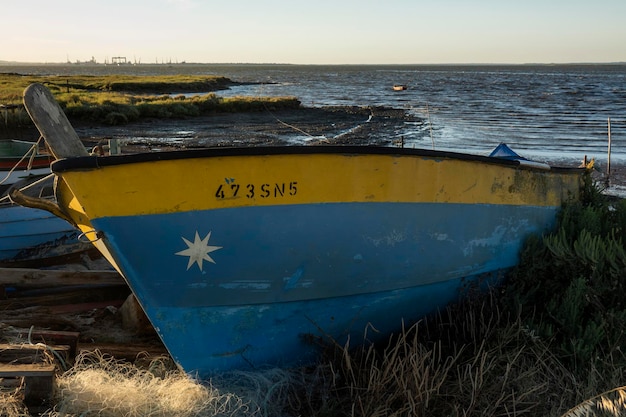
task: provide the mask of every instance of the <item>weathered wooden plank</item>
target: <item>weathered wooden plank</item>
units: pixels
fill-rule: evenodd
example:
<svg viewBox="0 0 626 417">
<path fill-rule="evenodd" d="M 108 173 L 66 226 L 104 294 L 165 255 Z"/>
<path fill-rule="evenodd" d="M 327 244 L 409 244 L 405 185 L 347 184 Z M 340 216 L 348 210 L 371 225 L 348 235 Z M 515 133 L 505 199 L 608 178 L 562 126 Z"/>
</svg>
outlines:
<svg viewBox="0 0 626 417">
<path fill-rule="evenodd" d="M 79 271 L 63 270 L 48 270 L 17 268 L 0 268 L 0 285 L 12 285 L 27 288 L 40 288 L 64 285 L 87 285 L 91 284 L 100 286 L 103 285 L 124 285 L 125 281 L 117 271 L 102 270 L 98 271 L 90 270 Z"/>
<path fill-rule="evenodd" d="M 4 312 L 0 321 L 7 323 L 6 319 L 13 317 L 17 318 L 24 314 L 26 308 L 30 313 L 55 314 L 63 314 L 84 311 L 109 305 L 120 306 L 131 291 L 126 285 L 97 287 L 89 285 L 84 285 L 80 287 L 55 287 L 39 290 L 31 290 L 39 292 L 28 295 L 26 290 L 16 292 L 10 297 L 0 301 L 0 311 Z M 35 322 L 24 327 L 30 327 Z"/>
<path fill-rule="evenodd" d="M 46 87 L 39 83 L 35 83 L 27 87 L 24 92 L 24 104 L 28 113 L 41 134 L 49 145 L 54 156 L 58 159 L 81 156 L 88 156 L 88 153 L 60 106 L 51 93 Z"/>
<path fill-rule="evenodd" d="M 54 374 L 56 367 L 52 364 L 29 363 L 23 364 L 12 364 L 0 363 L 0 377 L 6 378 L 7 377 L 39 376 L 51 376 Z"/>
<path fill-rule="evenodd" d="M 65 345 L 69 347 L 69 354 L 70 358 L 74 358 L 76 354 L 77 346 L 80 333 L 78 332 L 43 329 L 9 328 L 11 329 L 4 329 L 3 334 L 5 338 L 11 337 L 15 339 L 19 339 L 25 341 L 29 340 L 33 343 L 44 343 L 50 345 Z"/>
<path fill-rule="evenodd" d="M 54 254 L 50 253 L 45 253 L 43 258 L 37 255 L 18 259 L 10 259 L 0 261 L 0 268 L 13 268 L 38 269 L 63 265 L 80 264 L 86 257 L 91 261 L 98 259 L 102 259 L 102 256 L 95 246 L 86 243 L 79 242 L 69 245 L 65 245 L 65 250 L 61 251 L 53 250 Z"/>
<path fill-rule="evenodd" d="M 57 314 L 61 315 L 66 314 L 75 314 L 83 312 L 92 311 L 98 309 L 104 309 L 108 307 L 112 307 L 119 308 L 123 305 L 124 301 L 121 297 L 120 299 L 110 299 L 103 301 L 97 301 L 85 303 L 79 303 L 50 306 L 49 310 L 51 314 Z"/>
<path fill-rule="evenodd" d="M 0 324 L 7 326 L 24 327 L 35 325 L 40 327 L 72 329 L 79 330 L 71 318 L 59 315 L 53 315 L 49 312 L 49 308 L 45 307 L 40 308 L 36 306 L 34 314 L 32 308 L 16 310 L 12 310 L 11 313 L 16 313 L 18 314 L 9 316 L 4 314 L 7 311 L 3 311 L 3 317 L 0 320 Z"/>
<path fill-rule="evenodd" d="M 117 359 L 121 359 L 131 361 L 135 361 L 141 355 L 147 355 L 151 357 L 169 356 L 167 349 L 161 344 L 135 344 L 105 343 L 79 343 L 78 348 L 78 352 L 90 352 L 97 351 L 111 356 Z"/>
<path fill-rule="evenodd" d="M 52 357 L 50 350 L 54 351 L 58 355 L 66 361 L 70 360 L 69 353 L 71 349 L 70 346 L 64 345 L 59 346 L 38 344 L 0 344 L 0 362 L 6 363 L 19 364 L 41 363 L 44 359 Z M 0 363 L 0 367 L 4 364 Z"/>
</svg>

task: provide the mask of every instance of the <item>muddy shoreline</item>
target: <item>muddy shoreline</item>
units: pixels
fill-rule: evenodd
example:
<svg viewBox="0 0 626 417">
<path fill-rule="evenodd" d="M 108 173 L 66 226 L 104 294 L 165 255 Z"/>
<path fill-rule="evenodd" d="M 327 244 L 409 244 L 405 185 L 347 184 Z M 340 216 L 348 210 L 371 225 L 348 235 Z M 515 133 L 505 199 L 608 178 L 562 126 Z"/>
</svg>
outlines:
<svg viewBox="0 0 626 417">
<path fill-rule="evenodd" d="M 185 119 L 158 119 L 146 120 L 122 126 L 107 126 L 73 123 L 80 138 L 88 145 L 103 143 L 109 139 L 122 139 L 123 148 L 130 152 L 157 149 L 163 150 L 200 147 L 231 146 L 270 146 L 294 144 L 294 140 L 308 144 L 318 144 L 389 145 L 389 132 L 398 131 L 408 122 L 423 124 L 423 120 L 408 114 L 405 110 L 379 107 L 342 107 L 304 108 L 290 110 L 237 113 L 218 113 Z"/>
</svg>

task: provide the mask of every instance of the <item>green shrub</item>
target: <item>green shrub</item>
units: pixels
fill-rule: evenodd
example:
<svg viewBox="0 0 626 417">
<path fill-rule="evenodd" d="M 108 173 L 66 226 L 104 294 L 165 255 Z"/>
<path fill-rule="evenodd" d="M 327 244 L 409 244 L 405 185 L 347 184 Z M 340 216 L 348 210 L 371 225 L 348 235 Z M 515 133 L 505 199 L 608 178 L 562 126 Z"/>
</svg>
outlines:
<svg viewBox="0 0 626 417">
<path fill-rule="evenodd" d="M 582 372 L 591 365 L 601 368 L 603 361 L 608 358 L 617 364 L 626 365 L 626 359 L 622 352 L 626 350 L 626 307 L 624 301 L 626 290 L 626 250 L 624 244 L 626 225 L 626 201 L 612 199 L 601 194 L 597 185 L 588 184 L 582 201 L 568 203 L 561 210 L 557 231 L 544 237 L 529 240 L 522 254 L 520 264 L 511 276 L 506 290 L 509 306 L 520 312 L 527 325 L 540 335 L 552 341 L 560 356 Z"/>
<path fill-rule="evenodd" d="M 111 125 L 123 125 L 127 123 L 128 123 L 128 118 L 123 113 L 117 112 L 112 112 L 108 114 L 107 114 L 104 120 L 106 124 Z"/>
</svg>

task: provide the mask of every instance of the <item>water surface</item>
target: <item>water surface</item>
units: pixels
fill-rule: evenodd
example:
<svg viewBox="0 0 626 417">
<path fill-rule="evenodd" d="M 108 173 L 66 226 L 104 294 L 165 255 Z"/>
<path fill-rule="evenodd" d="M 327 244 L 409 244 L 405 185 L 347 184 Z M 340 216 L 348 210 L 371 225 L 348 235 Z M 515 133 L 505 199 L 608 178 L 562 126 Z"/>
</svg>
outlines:
<svg viewBox="0 0 626 417">
<path fill-rule="evenodd" d="M 608 155 L 609 119 L 611 128 L 611 162 L 626 163 L 626 65 L 528 65 L 508 66 L 482 65 L 366 66 L 180 64 L 176 65 L 125 65 L 121 66 L 89 65 L 1 66 L 0 72 L 16 72 L 26 74 L 131 74 L 144 75 L 169 74 L 222 75 L 235 81 L 258 83 L 251 85 L 242 85 L 218 93 L 224 96 L 297 96 L 305 106 L 351 105 L 360 106 L 388 106 L 404 109 L 423 118 L 427 123 L 406 123 L 403 129 L 385 132 L 391 138 L 403 137 L 405 146 L 486 154 L 501 142 L 505 142 L 523 156 L 545 162 L 562 162 L 569 165 L 584 158 L 596 158 L 599 164 L 606 164 Z M 400 92 L 391 90 L 392 84 L 406 84 L 408 89 Z"/>
</svg>

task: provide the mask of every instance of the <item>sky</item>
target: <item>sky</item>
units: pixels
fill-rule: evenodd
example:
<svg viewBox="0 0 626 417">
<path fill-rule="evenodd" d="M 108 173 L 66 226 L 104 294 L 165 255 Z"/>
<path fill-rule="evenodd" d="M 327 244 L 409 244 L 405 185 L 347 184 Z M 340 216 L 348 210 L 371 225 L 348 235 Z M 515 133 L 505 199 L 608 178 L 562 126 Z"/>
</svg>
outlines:
<svg viewBox="0 0 626 417">
<path fill-rule="evenodd" d="M 87 61 L 93 58 L 100 63 L 111 62 L 112 58 L 122 56 L 134 63 L 192 62 L 211 63 L 367 64 L 540 63 L 626 62 L 626 0 L 376 0 L 55 0 L 11 1 L 0 10 L 0 26 L 3 32 L 0 61 L 41 62 Z"/>
</svg>

